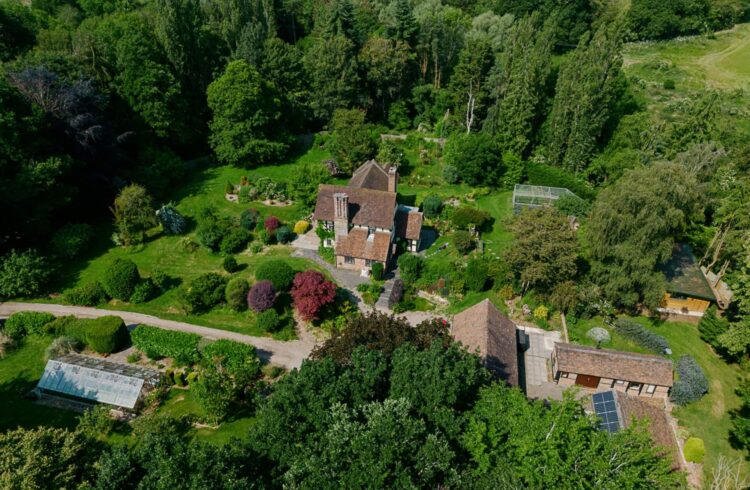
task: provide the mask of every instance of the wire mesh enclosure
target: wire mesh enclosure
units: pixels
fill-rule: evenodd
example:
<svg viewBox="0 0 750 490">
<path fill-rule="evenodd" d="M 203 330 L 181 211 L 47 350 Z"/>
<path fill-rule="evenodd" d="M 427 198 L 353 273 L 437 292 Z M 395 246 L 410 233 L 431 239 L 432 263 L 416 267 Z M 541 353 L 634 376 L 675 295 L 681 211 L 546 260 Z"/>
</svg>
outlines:
<svg viewBox="0 0 750 490">
<path fill-rule="evenodd" d="M 577 196 L 572 192 L 565 188 L 541 186 L 532 185 L 516 184 L 513 193 L 513 205 L 514 213 L 517 213 L 526 208 L 534 208 L 550 206 L 558 199 L 564 196 Z"/>
</svg>

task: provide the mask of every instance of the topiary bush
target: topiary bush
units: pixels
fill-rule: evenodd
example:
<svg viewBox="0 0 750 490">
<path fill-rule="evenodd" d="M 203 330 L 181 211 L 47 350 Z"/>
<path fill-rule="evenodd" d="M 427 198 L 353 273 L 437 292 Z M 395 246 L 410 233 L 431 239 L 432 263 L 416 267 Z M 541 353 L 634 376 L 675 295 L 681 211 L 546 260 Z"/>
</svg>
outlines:
<svg viewBox="0 0 750 490">
<path fill-rule="evenodd" d="M 186 310 L 191 313 L 199 313 L 207 311 L 222 302 L 224 298 L 227 278 L 216 273 L 205 273 L 193 279 L 181 292 L 181 299 Z"/>
<path fill-rule="evenodd" d="M 103 279 L 102 284 L 107 294 L 112 298 L 124 301 L 128 301 L 133 293 L 140 280 L 140 276 L 136 265 L 132 260 L 117 258 L 110 265 L 106 270 Z"/>
<path fill-rule="evenodd" d="M 247 304 L 254 312 L 262 312 L 272 307 L 275 301 L 276 295 L 276 291 L 271 281 L 266 280 L 262 280 L 253 285 L 250 289 L 247 295 Z"/>
<path fill-rule="evenodd" d="M 246 209 L 241 213 L 240 218 L 240 226 L 249 231 L 254 230 L 258 222 L 260 215 L 258 211 L 254 209 Z"/>
<path fill-rule="evenodd" d="M 694 437 L 690 437 L 685 443 L 683 451 L 685 458 L 688 462 L 697 463 L 699 464 L 703 462 L 705 454 L 705 445 L 703 439 L 698 438 Z"/>
<path fill-rule="evenodd" d="M 442 201 L 439 196 L 433 195 L 428 195 L 424 200 L 422 204 L 424 215 L 428 218 L 433 218 L 438 217 L 440 213 L 443 205 Z"/>
<path fill-rule="evenodd" d="M 58 256 L 65 258 L 73 258 L 79 255 L 89 244 L 94 235 L 93 228 L 88 224 L 66 224 L 59 229 L 52 237 L 51 244 L 54 251 Z"/>
<path fill-rule="evenodd" d="M 247 296 L 250 287 L 246 279 L 237 277 L 230 280 L 227 284 L 225 291 L 225 299 L 229 307 L 236 311 L 243 311 L 247 309 Z"/>
<path fill-rule="evenodd" d="M 219 246 L 220 251 L 225 254 L 231 254 L 240 252 L 244 249 L 251 238 L 251 234 L 243 228 L 232 228 L 224 235 Z"/>
<path fill-rule="evenodd" d="M 374 280 L 378 281 L 382 280 L 384 272 L 384 265 L 380 262 L 374 262 L 371 268 L 371 275 Z"/>
<path fill-rule="evenodd" d="M 11 315 L 4 323 L 3 330 L 6 334 L 15 340 L 19 340 L 26 335 L 40 335 L 45 333 L 44 326 L 55 320 L 55 316 L 50 313 L 42 312 L 29 311 L 27 312 L 18 312 Z"/>
<path fill-rule="evenodd" d="M 222 262 L 222 266 L 224 270 L 230 274 L 236 272 L 239 268 L 237 261 L 233 256 L 229 255 L 224 258 Z"/>
<path fill-rule="evenodd" d="M 673 402 L 678 405 L 685 405 L 700 399 L 708 392 L 709 386 L 708 380 L 700 367 L 696 361 L 692 356 L 681 356 L 678 361 L 676 370 L 679 377 L 675 382 L 671 390 L 670 397 Z"/>
<path fill-rule="evenodd" d="M 455 248 L 461 255 L 465 255 L 473 249 L 474 245 L 474 241 L 470 233 L 462 230 L 458 230 L 453 233 L 453 235 L 451 239 L 452 243 Z"/>
<path fill-rule="evenodd" d="M 306 233 L 310 228 L 310 224 L 308 221 L 304 220 L 299 220 L 301 221 L 297 221 L 295 225 L 293 230 L 296 235 L 302 235 Z"/>
<path fill-rule="evenodd" d="M 107 302 L 109 298 L 104 288 L 100 282 L 96 281 L 90 281 L 78 287 L 68 290 L 63 293 L 63 297 L 64 301 L 72 305 L 87 306 L 95 306 Z"/>
<path fill-rule="evenodd" d="M 128 333 L 125 325 L 122 319 L 117 316 L 111 315 L 85 321 L 85 343 L 91 349 L 101 354 L 108 354 L 116 351 L 126 343 L 128 338 Z"/>
<path fill-rule="evenodd" d="M 168 357 L 178 360 L 183 363 L 188 363 L 197 362 L 200 358 L 198 347 L 201 337 L 195 334 L 161 329 L 143 325 L 139 325 L 131 332 L 131 338 L 133 345 L 153 360 Z"/>
<path fill-rule="evenodd" d="M 287 291 L 291 287 L 295 274 L 294 270 L 284 260 L 271 260 L 262 264 L 256 269 L 255 276 L 258 281 L 269 280 L 277 291 Z"/>
<path fill-rule="evenodd" d="M 257 328 L 264 331 L 269 332 L 274 332 L 278 330 L 282 324 L 281 319 L 279 315 L 275 309 L 271 308 L 261 312 L 257 314 L 255 323 Z"/>
<path fill-rule="evenodd" d="M 464 281 L 466 288 L 470 291 L 478 292 L 486 289 L 488 281 L 487 265 L 483 260 L 477 259 L 470 259 L 464 272 Z"/>
<path fill-rule="evenodd" d="M 664 353 L 669 347 L 667 340 L 663 337 L 650 331 L 640 324 L 626 319 L 619 319 L 614 322 L 615 329 L 621 334 L 637 343 L 643 347 L 659 353 Z"/>
<path fill-rule="evenodd" d="M 278 243 L 285 244 L 291 242 L 294 238 L 294 233 L 288 227 L 284 225 L 276 229 L 275 235 Z"/>
</svg>

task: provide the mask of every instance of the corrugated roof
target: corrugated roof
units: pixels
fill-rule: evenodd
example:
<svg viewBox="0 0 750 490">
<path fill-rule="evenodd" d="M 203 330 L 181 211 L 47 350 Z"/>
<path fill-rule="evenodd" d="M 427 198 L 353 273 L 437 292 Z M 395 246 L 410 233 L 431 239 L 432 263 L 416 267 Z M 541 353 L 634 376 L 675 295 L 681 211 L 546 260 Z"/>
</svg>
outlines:
<svg viewBox="0 0 750 490">
<path fill-rule="evenodd" d="M 699 267 L 689 245 L 685 244 L 675 244 L 671 258 L 661 267 L 667 281 L 667 289 L 669 292 L 706 300 L 711 301 L 716 301 L 714 294 L 705 277 Z"/>
</svg>

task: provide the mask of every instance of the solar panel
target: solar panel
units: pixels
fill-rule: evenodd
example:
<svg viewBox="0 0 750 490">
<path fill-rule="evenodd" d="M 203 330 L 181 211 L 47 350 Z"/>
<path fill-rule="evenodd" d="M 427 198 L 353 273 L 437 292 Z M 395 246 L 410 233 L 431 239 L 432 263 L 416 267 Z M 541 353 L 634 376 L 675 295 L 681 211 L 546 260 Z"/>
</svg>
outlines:
<svg viewBox="0 0 750 490">
<path fill-rule="evenodd" d="M 601 419 L 600 426 L 600 430 L 612 433 L 616 432 L 620 429 L 620 425 L 614 394 L 611 390 L 606 392 L 596 393 L 592 396 L 592 398 L 595 414 Z"/>
</svg>

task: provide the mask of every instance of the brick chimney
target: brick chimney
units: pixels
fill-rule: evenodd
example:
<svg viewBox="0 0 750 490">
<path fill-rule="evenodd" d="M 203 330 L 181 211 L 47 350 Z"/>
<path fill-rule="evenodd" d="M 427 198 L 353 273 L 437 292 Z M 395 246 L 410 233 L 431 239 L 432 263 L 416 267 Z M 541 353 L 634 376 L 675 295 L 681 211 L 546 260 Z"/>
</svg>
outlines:
<svg viewBox="0 0 750 490">
<path fill-rule="evenodd" d="M 336 193 L 333 195 L 334 203 L 334 232 L 335 236 L 347 236 L 349 227 L 348 224 L 348 195 L 345 193 Z"/>
<path fill-rule="evenodd" d="M 388 192 L 396 193 L 397 191 L 398 173 L 396 165 L 392 165 L 388 171 Z"/>
</svg>

